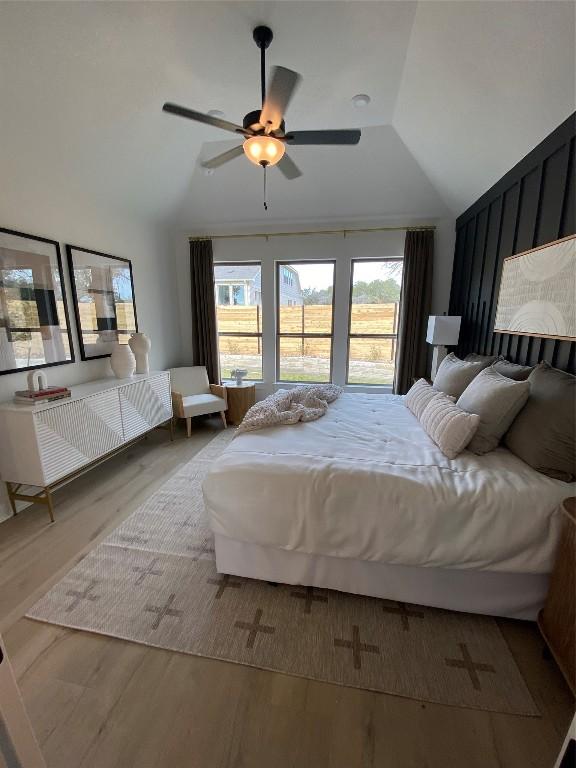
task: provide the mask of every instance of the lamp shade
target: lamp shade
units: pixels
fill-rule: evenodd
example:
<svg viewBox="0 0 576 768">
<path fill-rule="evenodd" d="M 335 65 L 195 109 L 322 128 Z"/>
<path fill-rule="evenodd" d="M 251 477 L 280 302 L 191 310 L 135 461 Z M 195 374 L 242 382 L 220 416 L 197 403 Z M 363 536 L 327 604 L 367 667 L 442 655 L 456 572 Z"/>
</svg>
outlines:
<svg viewBox="0 0 576 768">
<path fill-rule="evenodd" d="M 459 336 L 461 316 L 444 316 L 429 316 L 426 341 L 430 344 L 435 345 L 451 346 L 457 345 Z"/>
</svg>

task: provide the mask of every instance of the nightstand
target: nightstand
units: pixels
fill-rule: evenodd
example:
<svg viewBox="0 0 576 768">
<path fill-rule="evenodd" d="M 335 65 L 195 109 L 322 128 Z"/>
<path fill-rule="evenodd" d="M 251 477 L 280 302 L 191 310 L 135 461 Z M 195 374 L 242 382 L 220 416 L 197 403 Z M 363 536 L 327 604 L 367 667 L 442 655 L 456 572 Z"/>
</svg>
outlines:
<svg viewBox="0 0 576 768">
<path fill-rule="evenodd" d="M 576 696 L 576 598 L 574 585 L 576 581 L 576 498 L 572 497 L 565 500 L 561 506 L 561 511 L 564 517 L 563 528 L 556 556 L 555 564 L 550 578 L 549 589 L 545 604 L 538 617 L 538 625 L 548 647 L 572 691 Z"/>
<path fill-rule="evenodd" d="M 236 426 L 240 424 L 249 408 L 255 403 L 255 384 L 250 382 L 244 382 L 240 385 L 230 382 L 225 383 L 227 398 L 228 409 L 226 415 L 228 423 Z"/>
</svg>

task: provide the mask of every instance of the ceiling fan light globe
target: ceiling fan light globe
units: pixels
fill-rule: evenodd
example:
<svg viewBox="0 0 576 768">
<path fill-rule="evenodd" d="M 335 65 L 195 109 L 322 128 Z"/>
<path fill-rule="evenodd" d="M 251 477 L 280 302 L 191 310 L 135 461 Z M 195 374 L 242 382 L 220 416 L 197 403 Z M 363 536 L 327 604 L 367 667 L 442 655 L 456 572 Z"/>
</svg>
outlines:
<svg viewBox="0 0 576 768">
<path fill-rule="evenodd" d="M 248 137 L 243 144 L 244 151 L 248 159 L 256 165 L 260 165 L 264 162 L 267 165 L 276 165 L 281 159 L 285 151 L 284 143 L 272 136 L 266 135 Z"/>
<path fill-rule="evenodd" d="M 249 154 L 255 159 L 258 160 L 262 153 L 262 145 L 258 142 L 251 142 L 248 147 Z"/>
</svg>

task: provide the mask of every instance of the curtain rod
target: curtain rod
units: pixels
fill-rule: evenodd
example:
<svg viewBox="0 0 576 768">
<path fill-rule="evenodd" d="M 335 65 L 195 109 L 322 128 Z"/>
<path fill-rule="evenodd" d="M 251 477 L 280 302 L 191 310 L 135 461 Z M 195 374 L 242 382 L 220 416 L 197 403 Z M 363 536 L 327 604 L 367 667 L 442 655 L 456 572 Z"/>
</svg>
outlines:
<svg viewBox="0 0 576 768">
<path fill-rule="evenodd" d="M 382 232 L 389 231 L 433 231 L 437 228 L 433 225 L 414 226 L 394 226 L 370 228 L 359 228 L 332 230 L 320 230 L 289 232 L 257 233 L 218 234 L 208 235 L 189 236 L 189 242 L 219 239 L 263 238 L 300 236 L 317 235 L 343 235 L 345 238 L 347 234 Z"/>
</svg>

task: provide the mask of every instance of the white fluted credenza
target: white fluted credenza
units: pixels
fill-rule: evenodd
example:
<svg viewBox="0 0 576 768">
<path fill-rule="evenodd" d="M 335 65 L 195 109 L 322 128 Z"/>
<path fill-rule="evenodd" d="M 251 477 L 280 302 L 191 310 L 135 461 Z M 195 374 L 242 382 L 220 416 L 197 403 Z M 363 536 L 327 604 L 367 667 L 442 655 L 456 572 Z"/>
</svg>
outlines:
<svg viewBox="0 0 576 768">
<path fill-rule="evenodd" d="M 169 372 L 165 371 L 139 375 L 123 380 L 107 378 L 72 387 L 72 396 L 68 399 L 35 405 L 10 402 L 0 404 L 0 475 L 5 482 L 13 513 L 16 514 L 16 501 L 39 501 L 47 505 L 52 522 L 54 518 L 51 492 L 58 486 L 112 455 L 156 427 L 171 422 L 172 410 Z M 25 493 L 23 489 L 28 486 L 40 488 L 36 493 Z"/>
</svg>

